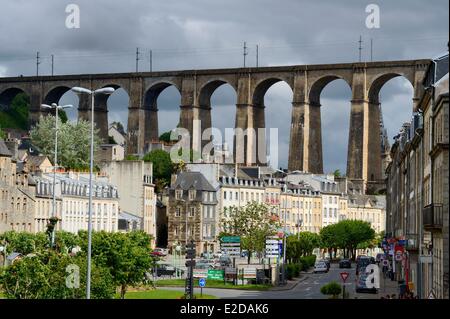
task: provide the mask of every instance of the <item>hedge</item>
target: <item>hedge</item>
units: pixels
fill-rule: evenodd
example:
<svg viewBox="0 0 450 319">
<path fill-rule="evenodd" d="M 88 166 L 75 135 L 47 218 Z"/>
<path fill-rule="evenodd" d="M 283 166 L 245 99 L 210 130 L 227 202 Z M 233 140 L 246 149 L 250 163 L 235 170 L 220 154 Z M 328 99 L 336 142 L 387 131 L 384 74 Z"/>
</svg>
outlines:
<svg viewBox="0 0 450 319">
<path fill-rule="evenodd" d="M 307 271 L 309 268 L 314 266 L 316 260 L 316 256 L 315 255 L 311 255 L 309 256 L 301 257 L 300 259 L 300 263 L 302 266 L 301 270 L 303 271 Z"/>
<path fill-rule="evenodd" d="M 298 277 L 302 268 L 302 264 L 296 263 L 298 264 L 287 264 L 286 269 L 286 275 L 289 280 L 293 279 L 294 277 Z"/>
</svg>

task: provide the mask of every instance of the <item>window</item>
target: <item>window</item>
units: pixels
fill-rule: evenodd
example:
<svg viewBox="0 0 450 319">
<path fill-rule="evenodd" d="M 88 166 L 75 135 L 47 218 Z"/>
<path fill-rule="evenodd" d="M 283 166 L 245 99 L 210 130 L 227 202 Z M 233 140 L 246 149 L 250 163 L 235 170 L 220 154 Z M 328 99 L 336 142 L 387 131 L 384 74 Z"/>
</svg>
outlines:
<svg viewBox="0 0 450 319">
<path fill-rule="evenodd" d="M 235 200 L 238 200 L 239 199 L 239 195 L 238 192 L 235 192 Z"/>
<path fill-rule="evenodd" d="M 225 196 L 223 197 L 225 201 L 227 198 L 227 193 L 225 190 L 223 195 Z"/>
<path fill-rule="evenodd" d="M 197 207 L 190 207 L 189 213 L 189 217 L 193 217 L 195 216 L 196 208 Z"/>
<path fill-rule="evenodd" d="M 180 217 L 181 215 L 181 208 L 180 207 L 176 207 L 175 215 L 176 217 Z"/>
<path fill-rule="evenodd" d="M 183 194 L 183 190 L 176 190 L 175 193 L 175 198 L 177 199 L 181 199 Z"/>
<path fill-rule="evenodd" d="M 195 200 L 196 196 L 196 190 L 189 190 L 189 200 Z"/>
</svg>

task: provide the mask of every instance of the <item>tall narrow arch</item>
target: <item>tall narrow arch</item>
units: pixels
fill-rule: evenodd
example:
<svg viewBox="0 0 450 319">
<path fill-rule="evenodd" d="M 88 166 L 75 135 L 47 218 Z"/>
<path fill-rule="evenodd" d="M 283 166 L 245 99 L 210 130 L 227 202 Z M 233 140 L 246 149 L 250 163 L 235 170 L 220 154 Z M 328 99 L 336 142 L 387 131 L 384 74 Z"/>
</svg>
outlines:
<svg viewBox="0 0 450 319">
<path fill-rule="evenodd" d="M 3 128 L 11 128 L 18 129 L 26 131 L 30 126 L 30 116 L 30 96 L 23 89 L 16 87 L 12 87 L 4 90 L 0 93 L 0 114 L 1 118 L 0 125 Z"/>
<path fill-rule="evenodd" d="M 145 127 L 144 140 L 144 152 L 150 151 L 152 147 L 152 143 L 159 142 L 162 134 L 170 131 L 179 125 L 181 98 L 181 91 L 177 85 L 169 81 L 162 81 L 151 84 L 144 93 L 143 103 Z M 163 141 L 167 142 L 166 136 Z"/>
</svg>

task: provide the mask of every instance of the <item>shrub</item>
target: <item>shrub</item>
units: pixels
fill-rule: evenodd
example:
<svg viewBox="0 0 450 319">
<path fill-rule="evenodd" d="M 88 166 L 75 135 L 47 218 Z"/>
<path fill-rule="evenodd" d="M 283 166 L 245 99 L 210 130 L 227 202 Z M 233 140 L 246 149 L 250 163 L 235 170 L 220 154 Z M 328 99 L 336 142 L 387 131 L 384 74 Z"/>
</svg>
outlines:
<svg viewBox="0 0 450 319">
<path fill-rule="evenodd" d="M 321 293 L 325 295 L 332 295 L 333 298 L 336 298 L 341 292 L 341 287 L 338 283 L 333 281 L 321 287 Z"/>
<path fill-rule="evenodd" d="M 311 255 L 309 256 L 301 257 L 300 260 L 300 264 L 302 265 L 301 270 L 303 271 L 307 271 L 309 268 L 314 266 L 316 260 L 316 256 L 315 255 Z"/>
<path fill-rule="evenodd" d="M 286 275 L 289 280 L 290 280 L 295 277 L 298 277 L 302 268 L 302 265 L 297 263 L 295 264 L 287 264 L 286 267 Z"/>
</svg>

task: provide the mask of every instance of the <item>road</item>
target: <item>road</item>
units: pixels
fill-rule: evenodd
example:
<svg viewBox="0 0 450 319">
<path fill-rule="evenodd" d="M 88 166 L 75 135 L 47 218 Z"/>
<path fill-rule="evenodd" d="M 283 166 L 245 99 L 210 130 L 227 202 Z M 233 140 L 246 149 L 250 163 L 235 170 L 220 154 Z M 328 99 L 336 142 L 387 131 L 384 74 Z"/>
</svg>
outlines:
<svg viewBox="0 0 450 319">
<path fill-rule="evenodd" d="M 270 290 L 266 291 L 250 291 L 231 289 L 224 289 L 204 288 L 203 293 L 216 296 L 223 299 L 326 299 L 329 297 L 321 294 L 320 289 L 322 286 L 332 281 L 342 283 L 340 272 L 347 272 L 350 274 L 346 281 L 346 291 L 350 293 L 349 298 L 354 299 L 355 297 L 358 299 L 379 299 L 384 292 L 383 279 L 381 279 L 381 286 L 379 294 L 363 293 L 355 293 L 355 265 L 353 264 L 351 269 L 339 269 L 338 264 L 332 264 L 329 273 L 312 274 L 314 273 L 302 274 L 307 278 L 300 282 L 293 288 L 289 290 L 280 290 L 274 291 Z M 184 288 L 169 288 L 165 287 L 162 289 L 169 289 L 184 290 Z M 197 286 L 194 291 L 199 292 L 199 288 Z"/>
</svg>

